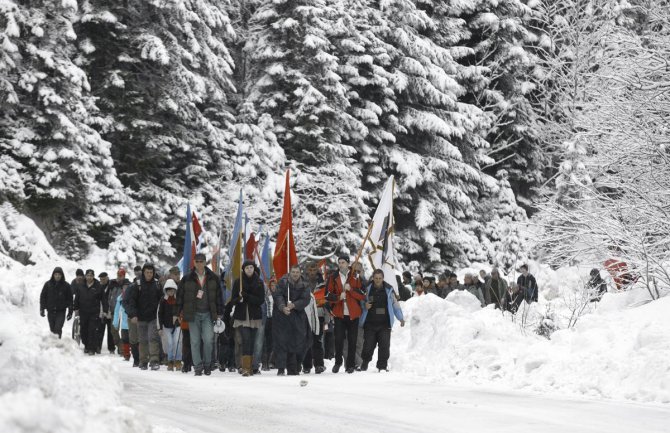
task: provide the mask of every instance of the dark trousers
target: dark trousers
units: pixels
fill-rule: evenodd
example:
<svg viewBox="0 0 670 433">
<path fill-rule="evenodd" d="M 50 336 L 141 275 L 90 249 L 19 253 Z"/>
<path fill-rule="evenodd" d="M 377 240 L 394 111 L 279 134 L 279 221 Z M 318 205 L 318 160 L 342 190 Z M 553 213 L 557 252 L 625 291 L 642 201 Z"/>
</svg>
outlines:
<svg viewBox="0 0 670 433">
<path fill-rule="evenodd" d="M 95 353 L 98 347 L 97 342 L 98 328 L 100 325 L 99 313 L 87 314 L 89 313 L 80 313 L 80 331 L 82 342 L 84 343 L 85 351 Z"/>
<path fill-rule="evenodd" d="M 366 365 L 370 362 L 376 346 L 378 347 L 378 353 L 376 365 L 378 369 L 386 369 L 388 364 L 388 360 L 390 356 L 390 348 L 391 330 L 387 324 L 370 324 L 366 323 L 364 326 L 364 340 L 362 354 L 361 356 L 364 364 Z"/>
<path fill-rule="evenodd" d="M 49 325 L 51 333 L 58 335 L 60 339 L 62 336 L 62 330 L 65 320 L 66 314 L 66 310 L 57 310 L 53 311 L 48 311 L 47 316 Z"/>
<path fill-rule="evenodd" d="M 111 319 L 104 318 L 100 321 L 100 325 L 98 329 L 97 338 L 97 349 L 100 353 L 104 340 L 105 330 L 107 330 L 107 347 L 110 353 L 115 353 L 116 347 L 112 333 L 112 323 Z"/>
<path fill-rule="evenodd" d="M 264 368 L 269 368 L 270 357 L 272 350 L 272 318 L 267 318 L 265 324 L 264 341 L 262 359 L 262 364 Z"/>
<path fill-rule="evenodd" d="M 319 335 L 315 334 L 312 335 L 312 345 L 308 348 L 302 363 L 303 369 L 309 370 L 313 367 L 323 367 L 324 365 L 323 331 L 324 319 L 320 317 L 319 320 L 320 331 Z"/>
<path fill-rule="evenodd" d="M 240 333 L 242 338 L 241 345 L 242 356 L 253 356 L 255 340 L 257 332 L 257 329 L 249 327 L 243 326 L 239 327 Z"/>
<path fill-rule="evenodd" d="M 278 349 L 274 352 L 275 360 L 275 365 L 277 369 L 286 369 L 288 375 L 294 375 L 298 374 L 298 366 L 300 365 L 299 358 L 302 358 L 302 354 L 298 354 L 290 352 L 287 352 L 282 349 Z"/>
<path fill-rule="evenodd" d="M 235 368 L 234 339 L 225 332 L 218 335 L 218 358 L 220 367 L 224 369 L 227 368 Z"/>
<path fill-rule="evenodd" d="M 357 318 L 353 320 L 349 319 L 349 316 L 345 316 L 341 319 L 336 317 L 335 320 L 335 363 L 342 366 L 343 360 L 344 340 L 347 339 L 347 357 L 345 367 L 347 368 L 355 368 L 355 358 L 359 319 Z"/>
<path fill-rule="evenodd" d="M 333 324 L 331 322 L 330 328 L 324 332 L 323 338 L 324 346 L 324 359 L 333 359 L 335 355 L 334 334 Z"/>
<path fill-rule="evenodd" d="M 129 331 L 127 330 L 121 330 L 121 340 L 123 344 L 129 344 Z"/>
<path fill-rule="evenodd" d="M 185 367 L 191 367 L 192 365 L 191 343 L 190 340 L 190 331 L 187 329 L 182 329 L 182 362 Z"/>
</svg>

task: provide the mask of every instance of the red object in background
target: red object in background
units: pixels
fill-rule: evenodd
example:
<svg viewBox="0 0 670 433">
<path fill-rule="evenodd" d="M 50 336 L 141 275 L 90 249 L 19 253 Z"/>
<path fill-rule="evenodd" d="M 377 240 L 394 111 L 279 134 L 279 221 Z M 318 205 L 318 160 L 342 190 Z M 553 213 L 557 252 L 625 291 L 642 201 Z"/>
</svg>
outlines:
<svg viewBox="0 0 670 433">
<path fill-rule="evenodd" d="M 629 284 L 632 280 L 630 273 L 628 272 L 628 268 L 627 264 L 623 261 L 615 258 L 611 258 L 604 262 L 605 268 L 611 276 L 615 283 L 617 290 L 620 290 Z"/>
</svg>

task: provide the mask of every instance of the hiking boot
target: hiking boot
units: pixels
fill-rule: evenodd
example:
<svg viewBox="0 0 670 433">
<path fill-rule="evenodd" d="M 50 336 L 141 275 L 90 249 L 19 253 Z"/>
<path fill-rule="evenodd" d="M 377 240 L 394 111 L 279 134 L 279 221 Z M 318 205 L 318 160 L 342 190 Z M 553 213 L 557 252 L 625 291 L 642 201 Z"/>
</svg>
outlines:
<svg viewBox="0 0 670 433">
<path fill-rule="evenodd" d="M 360 371 L 367 371 L 368 369 L 368 362 L 364 362 L 360 367 Z"/>
<path fill-rule="evenodd" d="M 134 361 L 133 363 L 133 367 L 139 367 L 140 363 L 139 365 L 139 361 Z"/>
<path fill-rule="evenodd" d="M 267 364 L 263 364 L 261 370 L 264 371 L 270 371 L 270 368 L 268 364 L 266 363 Z"/>
<path fill-rule="evenodd" d="M 151 365 L 150 367 L 152 371 L 156 371 L 160 369 L 160 364 L 158 363 L 151 363 Z"/>
<path fill-rule="evenodd" d="M 197 369 L 196 369 L 194 374 L 196 375 L 194 376 L 202 376 L 202 371 Z"/>
<path fill-rule="evenodd" d="M 228 370 L 228 372 L 232 372 L 231 373 L 236 371 L 237 370 L 233 367 L 229 367 Z"/>
<path fill-rule="evenodd" d="M 261 369 L 257 368 L 252 370 L 252 375 L 257 375 L 261 374 Z"/>
<path fill-rule="evenodd" d="M 208 365 L 204 367 L 204 373 L 205 375 L 210 376 L 211 374 L 211 366 Z"/>
<path fill-rule="evenodd" d="M 277 376 L 285 376 L 285 370 L 280 368 L 277 372 Z"/>
<path fill-rule="evenodd" d="M 332 373 L 338 373 L 341 367 L 341 364 L 335 364 L 332 369 Z"/>
<path fill-rule="evenodd" d="M 309 368 L 303 368 L 302 373 L 305 374 L 309 374 L 311 373 L 311 369 Z"/>
<path fill-rule="evenodd" d="M 172 361 L 168 361 L 167 367 L 167 371 L 174 371 L 174 362 Z"/>
<path fill-rule="evenodd" d="M 243 376 L 246 377 L 250 376 L 252 373 L 252 369 L 253 357 L 249 355 L 245 355 L 241 357 L 241 371 Z"/>
<path fill-rule="evenodd" d="M 148 365 L 143 363 L 139 365 L 140 370 L 148 370 Z"/>
<path fill-rule="evenodd" d="M 315 374 L 320 374 L 326 371 L 326 367 L 324 366 L 318 366 L 316 367 L 315 368 Z"/>
<path fill-rule="evenodd" d="M 355 368 L 351 367 L 350 367 L 346 369 L 346 373 L 351 374 L 355 372 Z"/>
<path fill-rule="evenodd" d="M 176 371 L 180 371 L 182 368 L 182 362 L 180 361 L 174 361 L 174 370 Z"/>
</svg>

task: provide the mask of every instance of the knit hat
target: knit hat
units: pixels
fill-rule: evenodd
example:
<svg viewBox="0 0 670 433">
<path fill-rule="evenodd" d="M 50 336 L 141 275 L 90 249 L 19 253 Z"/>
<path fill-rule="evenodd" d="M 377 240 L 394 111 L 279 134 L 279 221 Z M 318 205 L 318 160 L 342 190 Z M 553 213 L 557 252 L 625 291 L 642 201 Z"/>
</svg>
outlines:
<svg viewBox="0 0 670 433">
<path fill-rule="evenodd" d="M 92 274 L 90 275 L 95 276 L 95 274 L 93 270 L 91 269 L 87 269 L 85 273 L 87 275 Z"/>
<path fill-rule="evenodd" d="M 177 285 L 175 281 L 171 279 L 167 279 L 164 285 L 164 289 L 166 292 L 171 289 L 173 290 L 177 290 Z"/>
<path fill-rule="evenodd" d="M 77 269 L 76 272 L 76 276 L 84 276 L 84 273 L 82 269 Z"/>
</svg>

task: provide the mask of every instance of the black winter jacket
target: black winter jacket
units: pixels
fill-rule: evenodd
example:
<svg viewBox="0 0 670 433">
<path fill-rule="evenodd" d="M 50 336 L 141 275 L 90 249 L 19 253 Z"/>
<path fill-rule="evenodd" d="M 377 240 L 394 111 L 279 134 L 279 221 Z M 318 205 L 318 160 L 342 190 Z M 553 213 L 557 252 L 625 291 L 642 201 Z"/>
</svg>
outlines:
<svg viewBox="0 0 670 433">
<path fill-rule="evenodd" d="M 74 310 L 79 310 L 81 314 L 99 314 L 101 310 L 106 314 L 109 310 L 108 303 L 101 286 L 98 280 L 94 280 L 93 285 L 90 287 L 86 284 L 79 288 L 75 294 L 74 292 Z"/>
<path fill-rule="evenodd" d="M 257 273 L 253 273 L 252 277 L 248 277 L 243 272 L 242 279 L 242 297 L 240 297 L 240 278 L 234 282 L 232 293 L 231 304 L 236 305 L 233 317 L 236 320 L 245 320 L 248 308 L 249 320 L 258 320 L 262 319 L 262 310 L 261 306 L 265 303 L 265 288 L 263 283 Z"/>
<path fill-rule="evenodd" d="M 158 306 L 163 293 L 157 279 L 153 279 L 148 282 L 143 279 L 141 282 L 132 284 L 127 290 L 129 292 L 126 301 L 126 311 L 129 319 L 137 317 L 139 321 L 145 322 L 149 322 L 156 319 Z"/>
<path fill-rule="evenodd" d="M 53 311 L 60 311 L 68 309 L 72 309 L 73 301 L 73 294 L 71 286 L 65 280 L 63 272 L 60 267 L 56 267 L 52 273 L 51 279 L 44 284 L 40 297 L 40 311 L 44 310 Z M 59 273 L 63 276 L 59 282 L 55 282 L 54 275 L 55 273 Z"/>
</svg>

